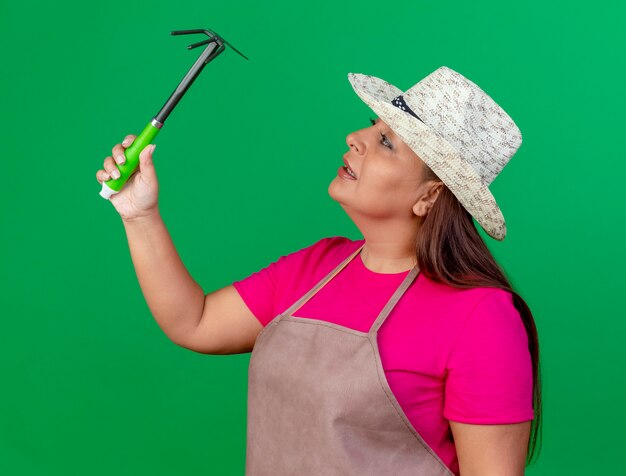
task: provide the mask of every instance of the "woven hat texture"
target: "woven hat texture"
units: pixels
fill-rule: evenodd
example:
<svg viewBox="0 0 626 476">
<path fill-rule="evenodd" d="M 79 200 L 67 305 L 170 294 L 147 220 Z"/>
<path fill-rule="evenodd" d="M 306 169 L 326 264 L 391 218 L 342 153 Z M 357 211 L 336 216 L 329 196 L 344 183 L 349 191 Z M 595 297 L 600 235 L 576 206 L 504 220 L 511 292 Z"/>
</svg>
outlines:
<svg viewBox="0 0 626 476">
<path fill-rule="evenodd" d="M 503 215 L 488 187 L 520 147 L 522 142 L 521 132 L 509 115 L 488 95 L 474 83 L 459 73 L 443 65 L 404 92 L 384 80 L 370 75 L 349 73 L 347 77 L 358 96 L 432 169 L 489 236 L 500 241 L 506 237 L 506 227 Z"/>
</svg>

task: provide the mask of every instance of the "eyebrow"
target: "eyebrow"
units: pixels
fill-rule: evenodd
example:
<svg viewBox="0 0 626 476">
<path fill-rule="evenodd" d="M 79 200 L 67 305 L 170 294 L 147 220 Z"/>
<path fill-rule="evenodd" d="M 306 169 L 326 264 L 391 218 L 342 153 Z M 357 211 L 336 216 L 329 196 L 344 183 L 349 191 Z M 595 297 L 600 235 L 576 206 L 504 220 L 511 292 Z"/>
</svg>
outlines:
<svg viewBox="0 0 626 476">
<path fill-rule="evenodd" d="M 393 132 L 393 130 L 392 129 L 388 127 L 388 134 L 395 138 L 398 136 Z M 376 125 L 380 120 L 380 118 L 378 117 L 376 117 L 374 121 Z"/>
</svg>

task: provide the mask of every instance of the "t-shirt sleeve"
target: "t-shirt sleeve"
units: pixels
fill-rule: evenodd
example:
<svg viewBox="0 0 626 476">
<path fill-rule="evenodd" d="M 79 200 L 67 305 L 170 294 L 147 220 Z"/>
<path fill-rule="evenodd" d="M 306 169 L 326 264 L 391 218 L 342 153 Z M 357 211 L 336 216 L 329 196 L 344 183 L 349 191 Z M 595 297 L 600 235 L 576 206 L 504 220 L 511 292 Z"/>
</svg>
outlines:
<svg viewBox="0 0 626 476">
<path fill-rule="evenodd" d="M 238 292 L 245 303 L 250 310 L 264 327 L 272 320 L 274 316 L 275 300 L 278 283 L 279 268 L 285 258 L 283 255 L 278 260 L 271 263 L 266 267 L 254 273 L 243 279 L 233 282 L 233 285 Z"/>
<path fill-rule="evenodd" d="M 324 259 L 325 253 L 334 246 L 339 246 L 347 240 L 340 237 L 326 237 L 307 247 L 283 256 L 256 272 L 243 279 L 233 282 L 234 286 L 250 310 L 264 327 L 279 313 L 279 301 L 282 296 L 284 301 L 284 294 L 292 292 L 294 284 L 293 280 L 295 272 L 303 275 L 307 273 L 311 274 L 318 262 Z"/>
<path fill-rule="evenodd" d="M 513 297 L 508 291 L 498 289 L 482 297 L 475 306 L 460 332 L 449 356 L 446 369 L 447 373 L 445 388 L 444 417 L 449 420 L 477 424 L 505 424 L 525 421 L 534 419 L 532 403 L 532 364 L 526 331 L 520 315 L 513 303 Z"/>
</svg>

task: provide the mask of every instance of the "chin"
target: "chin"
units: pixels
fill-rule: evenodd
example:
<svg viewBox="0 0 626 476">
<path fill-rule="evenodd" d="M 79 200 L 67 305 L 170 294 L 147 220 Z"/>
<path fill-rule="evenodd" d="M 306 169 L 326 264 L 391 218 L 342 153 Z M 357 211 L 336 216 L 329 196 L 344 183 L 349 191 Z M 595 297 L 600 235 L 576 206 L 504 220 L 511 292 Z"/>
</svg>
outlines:
<svg viewBox="0 0 626 476">
<path fill-rule="evenodd" d="M 339 203 L 343 206 L 346 202 L 344 194 L 342 185 L 341 183 L 342 179 L 336 176 L 330 183 L 327 190 L 330 197 L 334 200 Z"/>
<path fill-rule="evenodd" d="M 346 203 L 346 201 L 342 199 L 340 189 L 338 191 L 337 182 L 338 180 L 342 180 L 340 178 L 336 178 L 328 185 L 328 193 L 331 198 L 339 204 L 346 213 L 350 216 L 349 208 Z"/>
<path fill-rule="evenodd" d="M 339 202 L 338 198 L 336 194 L 336 183 L 338 179 L 336 176 L 330 183 L 327 190 L 330 197 L 334 200 Z"/>
</svg>

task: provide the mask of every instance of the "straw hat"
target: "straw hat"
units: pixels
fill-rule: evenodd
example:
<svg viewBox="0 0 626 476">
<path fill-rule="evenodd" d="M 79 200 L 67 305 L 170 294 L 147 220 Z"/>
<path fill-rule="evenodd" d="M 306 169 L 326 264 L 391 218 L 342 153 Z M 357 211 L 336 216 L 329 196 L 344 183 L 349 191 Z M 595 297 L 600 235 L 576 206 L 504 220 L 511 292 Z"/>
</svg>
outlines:
<svg viewBox="0 0 626 476">
<path fill-rule="evenodd" d="M 447 67 L 442 66 L 404 92 L 383 80 L 369 75 L 349 73 L 348 78 L 356 93 L 438 176 L 486 232 L 496 240 L 503 240 L 507 233 L 503 215 L 488 187 L 520 147 L 522 139 L 520 130 L 504 110 L 489 96 L 473 82 Z"/>
</svg>

